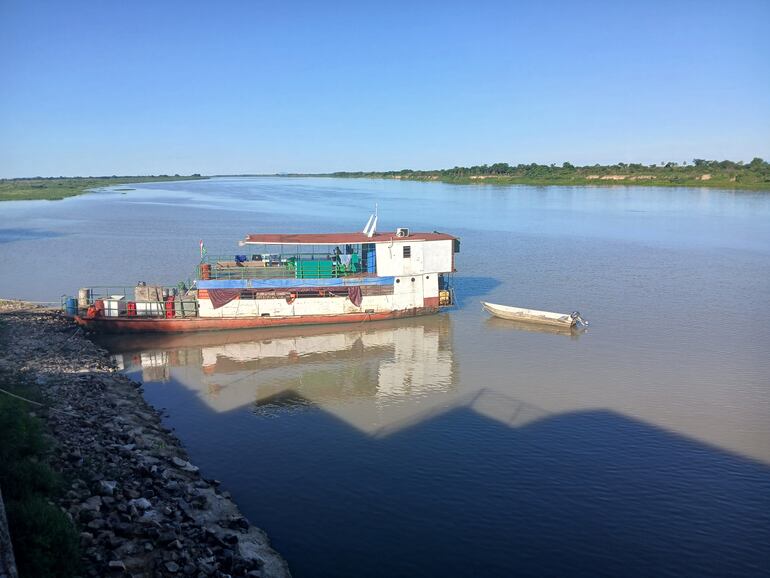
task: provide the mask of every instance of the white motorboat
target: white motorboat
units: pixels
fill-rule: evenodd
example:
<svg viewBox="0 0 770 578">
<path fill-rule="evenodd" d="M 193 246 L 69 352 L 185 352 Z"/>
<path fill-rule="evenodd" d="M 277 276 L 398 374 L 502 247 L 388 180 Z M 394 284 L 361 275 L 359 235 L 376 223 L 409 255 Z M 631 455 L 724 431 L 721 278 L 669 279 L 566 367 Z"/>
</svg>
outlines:
<svg viewBox="0 0 770 578">
<path fill-rule="evenodd" d="M 577 311 L 570 314 L 566 314 L 521 308 L 490 303 L 481 301 L 484 310 L 497 317 L 513 321 L 536 324 L 565 328 L 572 328 L 579 324 L 583 327 L 589 324 L 583 319 Z"/>
</svg>

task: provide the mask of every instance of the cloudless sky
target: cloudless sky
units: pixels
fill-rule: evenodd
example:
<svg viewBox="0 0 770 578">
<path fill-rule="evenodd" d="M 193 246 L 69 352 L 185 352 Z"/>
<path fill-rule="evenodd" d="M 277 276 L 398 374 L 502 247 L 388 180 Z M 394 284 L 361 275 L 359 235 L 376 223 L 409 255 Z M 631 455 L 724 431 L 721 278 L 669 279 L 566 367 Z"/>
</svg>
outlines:
<svg viewBox="0 0 770 578">
<path fill-rule="evenodd" d="M 269 1 L 76 1 L 0 0 L 0 177 L 68 175 L 313 172 L 446 167 L 494 162 L 591 163 L 685 161 L 695 158 L 749 160 L 755 156 L 770 158 L 770 0 L 742 1 L 447 1 Z"/>
</svg>

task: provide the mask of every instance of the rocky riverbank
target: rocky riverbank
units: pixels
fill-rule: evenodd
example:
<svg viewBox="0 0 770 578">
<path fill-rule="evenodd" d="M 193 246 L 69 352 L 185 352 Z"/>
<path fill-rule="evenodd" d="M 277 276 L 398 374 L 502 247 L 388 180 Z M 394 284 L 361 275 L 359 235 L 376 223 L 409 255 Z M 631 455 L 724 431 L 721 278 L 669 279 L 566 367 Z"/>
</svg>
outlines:
<svg viewBox="0 0 770 578">
<path fill-rule="evenodd" d="M 0 372 L 11 372 L 38 386 L 46 407 L 29 406 L 45 418 L 57 449 L 51 465 L 63 474 L 69 487 L 58 505 L 69 515 L 80 533 L 83 576 L 160 576 L 223 576 L 280 577 L 290 576 L 286 562 L 270 547 L 266 534 L 246 520 L 217 481 L 204 478 L 169 429 L 163 427 L 159 414 L 144 401 L 140 386 L 117 371 L 105 351 L 90 341 L 64 315 L 18 302 L 0 302 Z"/>
</svg>

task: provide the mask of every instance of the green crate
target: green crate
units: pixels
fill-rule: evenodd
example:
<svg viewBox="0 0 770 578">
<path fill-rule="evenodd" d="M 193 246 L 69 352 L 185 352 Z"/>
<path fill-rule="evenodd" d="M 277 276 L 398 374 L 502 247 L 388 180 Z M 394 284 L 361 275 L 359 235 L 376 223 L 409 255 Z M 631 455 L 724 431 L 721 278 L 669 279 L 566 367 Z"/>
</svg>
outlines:
<svg viewBox="0 0 770 578">
<path fill-rule="evenodd" d="M 296 272 L 295 277 L 299 279 L 310 278 L 331 278 L 335 276 L 335 267 L 333 261 L 325 260 L 301 260 L 296 262 Z"/>
</svg>

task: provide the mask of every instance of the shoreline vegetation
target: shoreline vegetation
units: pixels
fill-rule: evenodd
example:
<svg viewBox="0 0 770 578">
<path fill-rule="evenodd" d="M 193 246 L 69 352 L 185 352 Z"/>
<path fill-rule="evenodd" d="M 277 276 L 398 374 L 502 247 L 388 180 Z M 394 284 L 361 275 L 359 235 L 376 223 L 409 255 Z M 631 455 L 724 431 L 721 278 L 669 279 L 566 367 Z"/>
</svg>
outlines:
<svg viewBox="0 0 770 578">
<path fill-rule="evenodd" d="M 755 157 L 750 163 L 697 159 L 684 163 L 668 162 L 652 165 L 618 163 L 613 165 L 598 165 L 576 166 L 566 162 L 561 165 L 520 164 L 515 166 L 504 163 L 436 170 L 410 170 L 375 172 L 339 172 L 310 175 L 284 175 L 289 176 L 318 176 L 342 178 L 379 178 L 401 180 L 430 181 L 458 184 L 483 184 L 506 185 L 514 184 L 543 186 L 556 185 L 571 186 L 604 185 L 698 187 L 750 190 L 770 190 L 770 163 Z"/>
<path fill-rule="evenodd" d="M 137 176 L 65 177 L 0 179 L 0 201 L 29 200 L 58 200 L 83 194 L 93 189 L 112 186 L 127 185 L 138 183 L 190 180 L 209 179 L 199 174 L 184 176 L 178 175 Z"/>
<path fill-rule="evenodd" d="M 664 162 L 652 165 L 618 163 L 613 165 L 593 165 L 577 166 L 570 163 L 543 165 L 535 163 L 513 165 L 498 163 L 435 170 L 363 171 L 346 171 L 327 173 L 300 173 L 221 175 L 214 176 L 267 176 L 300 177 L 364 178 L 406 180 L 458 184 L 522 185 L 539 186 L 638 186 L 715 188 L 739 190 L 770 191 L 770 164 L 759 157 L 747 163 L 740 161 L 694 159 L 691 163 Z M 116 191 L 133 191 L 127 185 L 142 183 L 208 179 L 213 177 L 199 174 L 184 176 L 176 174 L 151 176 L 53 177 L 0 179 L 0 201 L 29 200 L 58 200 L 83 194 L 98 188 L 124 186 Z"/>
</svg>

